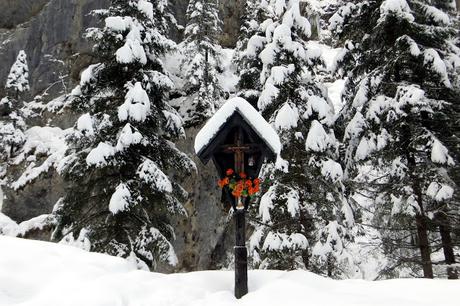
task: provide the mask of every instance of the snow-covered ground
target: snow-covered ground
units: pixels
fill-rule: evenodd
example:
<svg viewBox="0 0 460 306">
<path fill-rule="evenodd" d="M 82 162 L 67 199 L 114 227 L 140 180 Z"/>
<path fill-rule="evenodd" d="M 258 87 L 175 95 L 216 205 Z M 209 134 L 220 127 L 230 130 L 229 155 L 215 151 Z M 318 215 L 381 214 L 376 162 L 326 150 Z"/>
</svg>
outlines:
<svg viewBox="0 0 460 306">
<path fill-rule="evenodd" d="M 123 259 L 100 254 L 91 253 L 69 246 L 0 236 L 0 305 L 5 306 L 15 305 L 28 306 L 147 306 L 179 306 L 183 305 L 196 306 L 248 305 L 252 306 L 341 305 L 387 305 L 391 306 L 458 305 L 458 292 L 460 281 L 413 279 L 403 279 L 373 282 L 360 280 L 337 281 L 328 279 L 303 271 L 284 272 L 280 271 L 249 271 L 249 293 L 239 301 L 233 297 L 233 271 L 212 271 L 172 274 L 168 275 L 136 270 L 134 264 Z"/>
</svg>

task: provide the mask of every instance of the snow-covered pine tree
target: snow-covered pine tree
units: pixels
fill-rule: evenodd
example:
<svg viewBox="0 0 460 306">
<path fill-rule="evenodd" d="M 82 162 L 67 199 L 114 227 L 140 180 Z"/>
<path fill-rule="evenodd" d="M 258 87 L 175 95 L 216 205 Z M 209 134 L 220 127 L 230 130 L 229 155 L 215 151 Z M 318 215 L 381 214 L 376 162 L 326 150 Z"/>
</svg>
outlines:
<svg viewBox="0 0 460 306">
<path fill-rule="evenodd" d="M 30 90 L 29 81 L 29 71 L 27 61 L 27 55 L 22 49 L 18 54 L 17 59 L 10 69 L 5 88 L 6 96 L 0 100 L 0 162 L 3 166 L 0 166 L 0 177 L 4 176 L 6 169 L 6 163 L 22 145 L 25 140 L 24 130 L 26 126 L 21 110 L 23 103 L 21 97 Z"/>
<path fill-rule="evenodd" d="M 338 155 L 338 144 L 332 130 L 334 110 L 328 99 L 326 90 L 314 79 L 317 66 L 322 65 L 320 51 L 307 45 L 306 41 L 310 36 L 310 23 L 300 13 L 298 0 L 272 1 L 270 4 L 276 19 L 267 26 L 266 37 L 267 43 L 260 55 L 263 65 L 261 80 L 263 87 L 258 103 L 259 108 L 265 118 L 274 124 L 280 134 L 283 145 L 281 157 L 274 166 L 269 166 L 263 171 L 262 180 L 269 179 L 271 187 L 265 190 L 260 202 L 258 218 L 258 222 L 254 222 L 255 231 L 250 239 L 250 247 L 256 268 L 291 269 L 303 268 L 328 276 L 339 277 L 345 273 L 351 259 L 347 251 L 347 243 L 354 238 L 351 229 L 354 223 L 353 212 L 342 193 L 343 187 L 341 182 L 343 173 L 340 164 L 335 161 Z"/>
<path fill-rule="evenodd" d="M 434 1 L 387 0 L 383 1 L 348 1 L 331 19 L 331 28 L 340 41 L 345 41 L 345 47 L 338 58 L 337 73 L 347 77 L 344 99 L 346 103 L 340 117 L 346 150 L 346 176 L 355 182 L 358 190 L 365 186 L 370 197 L 375 200 L 375 213 L 374 222 L 381 230 L 383 246 L 390 263 L 384 271 L 391 275 L 396 275 L 405 268 L 411 269 L 419 276 L 421 267 L 425 277 L 433 277 L 430 239 L 440 239 L 433 227 L 439 215 L 445 215 L 458 210 L 458 202 L 452 200 L 458 188 L 449 175 L 450 169 L 458 166 L 448 149 L 450 140 L 458 139 L 452 125 L 458 115 L 458 98 L 451 80 L 453 75 L 458 72 L 460 50 L 451 39 L 459 32 L 452 25 L 452 20 L 446 12 L 433 5 Z M 362 164 L 373 169 L 371 177 L 360 172 Z"/>
<path fill-rule="evenodd" d="M 184 57 L 181 63 L 181 69 L 186 80 L 185 87 L 187 94 L 194 94 L 192 104 L 188 111 L 188 115 L 185 122 L 185 126 L 193 126 L 201 124 L 214 113 L 222 94 L 222 90 L 218 80 L 218 74 L 221 70 L 221 48 L 218 43 L 218 37 L 221 32 L 221 21 L 219 17 L 218 0 L 190 0 L 187 10 L 187 22 L 184 35 L 186 35 L 180 47 L 183 51 Z"/>
<path fill-rule="evenodd" d="M 270 17 L 273 14 L 268 2 L 264 0 L 260 1 L 248 0 L 245 6 L 245 18 L 242 25 L 239 38 L 237 44 L 234 58 L 239 76 L 238 90 L 239 89 L 238 95 L 245 99 L 257 108 L 257 103 L 262 87 L 260 77 L 263 66 L 259 55 L 266 43 L 265 33 L 266 29 L 273 21 Z"/>
<path fill-rule="evenodd" d="M 243 13 L 241 17 L 241 26 L 239 32 L 238 39 L 236 43 L 234 56 L 233 60 L 237 65 L 238 70 L 238 65 L 242 53 L 246 49 L 248 40 L 255 32 L 259 28 L 259 23 L 256 16 L 257 15 L 256 11 L 261 3 L 266 3 L 265 0 L 260 1 L 252 0 L 245 0 L 243 8 Z"/>
<path fill-rule="evenodd" d="M 24 50 L 20 50 L 18 54 L 17 58 L 15 62 L 12 66 L 8 75 L 6 85 L 6 89 L 10 91 L 10 93 L 18 95 L 14 98 L 17 98 L 22 93 L 24 93 L 30 90 L 29 82 L 28 77 L 29 79 L 29 72 L 27 60 L 27 56 Z"/>
<path fill-rule="evenodd" d="M 108 9 L 95 11 L 105 23 L 102 28 L 89 29 L 87 36 L 95 41 L 94 51 L 100 62 L 90 66 L 82 73 L 80 86 L 73 90 L 71 99 L 75 109 L 83 113 L 75 124 L 74 129 L 68 140 L 70 148 L 59 169 L 69 185 L 65 197 L 57 203 L 54 213 L 59 223 L 54 233 L 55 240 L 84 242 L 90 250 L 134 259 L 141 266 L 155 268 L 158 262 L 174 265 L 177 259 L 170 241 L 174 236 L 174 230 L 171 224 L 171 215 L 186 213 L 180 202 L 187 194 L 173 179 L 178 175 L 185 175 L 194 169 L 194 164 L 186 155 L 175 147 L 173 140 L 184 135 L 180 117 L 166 102 L 166 94 L 173 86 L 162 64 L 160 57 L 175 44 L 164 36 L 167 28 L 165 19 L 167 0 L 112 0 Z"/>
</svg>

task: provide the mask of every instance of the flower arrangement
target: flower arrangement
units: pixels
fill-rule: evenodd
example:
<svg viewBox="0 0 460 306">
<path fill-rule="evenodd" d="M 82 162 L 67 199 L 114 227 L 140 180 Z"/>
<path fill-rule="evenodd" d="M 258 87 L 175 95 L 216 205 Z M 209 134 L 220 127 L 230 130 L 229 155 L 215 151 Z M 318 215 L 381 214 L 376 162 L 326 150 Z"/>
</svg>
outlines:
<svg viewBox="0 0 460 306">
<path fill-rule="evenodd" d="M 228 169 L 226 172 L 226 177 L 218 181 L 219 188 L 223 188 L 227 186 L 231 190 L 232 194 L 235 198 L 244 197 L 253 197 L 256 193 L 260 191 L 260 179 L 258 178 L 253 179 L 247 178 L 247 176 L 243 171 L 237 175 L 233 169 Z"/>
</svg>

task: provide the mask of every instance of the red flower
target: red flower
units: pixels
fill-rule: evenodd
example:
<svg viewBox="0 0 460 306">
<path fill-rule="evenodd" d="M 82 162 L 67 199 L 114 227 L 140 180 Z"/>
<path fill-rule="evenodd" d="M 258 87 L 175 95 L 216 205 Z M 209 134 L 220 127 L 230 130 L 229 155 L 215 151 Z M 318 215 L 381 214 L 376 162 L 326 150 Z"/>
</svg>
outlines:
<svg viewBox="0 0 460 306">
<path fill-rule="evenodd" d="M 229 176 L 233 174 L 234 173 L 233 169 L 229 169 L 226 171 L 226 175 Z"/>
<path fill-rule="evenodd" d="M 250 180 L 246 180 L 245 183 L 248 188 L 252 186 L 252 181 Z"/>
<path fill-rule="evenodd" d="M 237 198 L 241 197 L 241 191 L 235 189 L 232 193 L 233 196 Z"/>
<path fill-rule="evenodd" d="M 258 178 L 254 179 L 254 183 L 255 185 L 259 185 L 260 184 L 260 180 L 261 179 Z"/>
<path fill-rule="evenodd" d="M 243 172 L 242 172 L 239 174 L 240 178 L 244 179 L 248 176 Z"/>
<path fill-rule="evenodd" d="M 229 179 L 230 178 L 226 177 L 223 179 L 218 181 L 218 184 L 220 188 L 222 188 L 227 185 L 229 184 Z"/>
<path fill-rule="evenodd" d="M 242 192 L 244 190 L 244 186 L 243 181 L 239 180 L 241 181 L 238 181 L 237 185 L 235 186 L 235 190 L 236 190 L 240 192 Z"/>
</svg>

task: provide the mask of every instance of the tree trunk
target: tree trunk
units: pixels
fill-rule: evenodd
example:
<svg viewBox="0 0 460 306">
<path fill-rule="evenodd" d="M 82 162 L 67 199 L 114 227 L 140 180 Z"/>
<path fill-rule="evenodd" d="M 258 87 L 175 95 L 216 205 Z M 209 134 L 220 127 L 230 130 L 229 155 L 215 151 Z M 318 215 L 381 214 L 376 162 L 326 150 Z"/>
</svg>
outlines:
<svg viewBox="0 0 460 306">
<path fill-rule="evenodd" d="M 209 53 L 207 46 L 205 49 L 205 62 L 204 77 L 204 81 L 206 89 L 206 93 L 207 91 L 207 87 L 209 83 Z"/>
<path fill-rule="evenodd" d="M 457 11 L 460 12 L 460 0 L 456 0 L 456 3 Z"/>
<path fill-rule="evenodd" d="M 421 215 L 422 214 L 417 213 L 416 218 L 415 216 L 417 229 L 419 244 L 420 254 L 421 252 L 422 265 L 425 278 L 433 278 L 433 273 L 432 264 L 430 256 L 430 250 L 428 236 L 428 229 L 427 222 L 425 216 Z"/>
<path fill-rule="evenodd" d="M 439 225 L 439 229 L 441 237 L 443 250 L 445 258 L 446 265 L 451 265 L 455 264 L 455 257 L 453 249 L 451 235 L 451 231 L 449 222 L 444 215 L 439 217 L 438 216 Z M 458 279 L 458 270 L 454 267 L 447 267 L 447 271 L 448 279 Z"/>
</svg>

